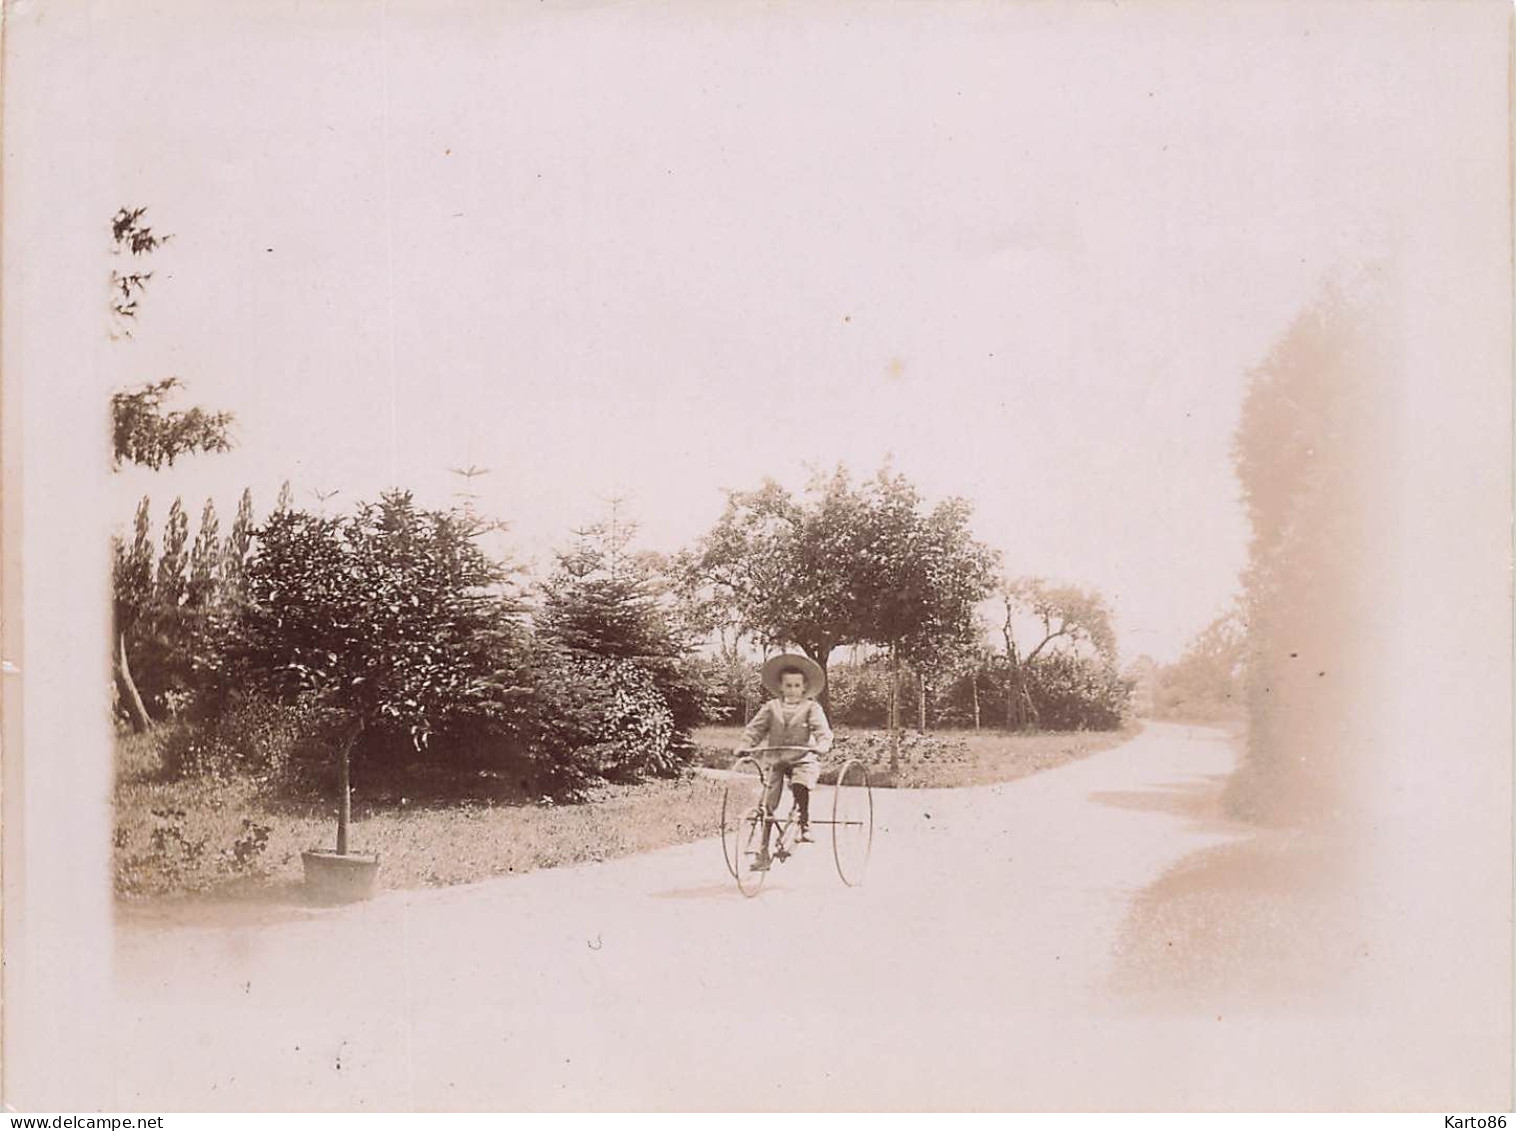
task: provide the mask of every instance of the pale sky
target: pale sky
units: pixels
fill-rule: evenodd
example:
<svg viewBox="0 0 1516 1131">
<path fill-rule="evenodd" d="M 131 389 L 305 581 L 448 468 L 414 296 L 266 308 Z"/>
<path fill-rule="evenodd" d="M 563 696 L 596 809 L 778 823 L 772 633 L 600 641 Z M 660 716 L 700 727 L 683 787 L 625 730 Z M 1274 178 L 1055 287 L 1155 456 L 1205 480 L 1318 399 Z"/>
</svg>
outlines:
<svg viewBox="0 0 1516 1131">
<path fill-rule="evenodd" d="M 1395 51 L 1416 6 L 1153 5 L 317 4 L 262 1 L 255 4 L 98 4 L 88 41 L 100 178 L 82 189 L 99 206 L 101 285 L 110 268 L 106 222 L 118 204 L 147 204 L 155 227 L 171 233 L 134 342 L 102 345 L 103 369 L 116 384 L 179 374 L 197 402 L 237 413 L 239 450 L 117 480 L 120 517 L 150 488 L 159 517 L 178 491 L 193 511 L 213 492 L 226 525 L 242 485 L 252 485 L 261 514 L 286 476 L 309 506 L 315 490 L 340 489 L 334 507 L 398 483 L 439 504 L 462 484 L 447 468 L 475 462 L 482 509 L 511 522 L 515 552 L 540 562 L 615 491 L 628 495 L 648 549 L 676 550 L 717 520 L 725 487 L 804 483 L 807 466 L 846 462 L 861 478 L 889 458 L 932 498 L 958 493 L 975 502 L 977 534 L 1004 552 L 1008 570 L 1097 586 L 1114 602 L 1123 655 L 1173 658 L 1234 594 L 1248 539 L 1228 452 L 1245 376 L 1329 275 L 1357 270 L 1396 247 L 1426 167 L 1454 177 L 1465 154 L 1409 108 L 1434 103 L 1459 81 L 1456 53 L 1426 51 L 1413 71 Z"/>
</svg>

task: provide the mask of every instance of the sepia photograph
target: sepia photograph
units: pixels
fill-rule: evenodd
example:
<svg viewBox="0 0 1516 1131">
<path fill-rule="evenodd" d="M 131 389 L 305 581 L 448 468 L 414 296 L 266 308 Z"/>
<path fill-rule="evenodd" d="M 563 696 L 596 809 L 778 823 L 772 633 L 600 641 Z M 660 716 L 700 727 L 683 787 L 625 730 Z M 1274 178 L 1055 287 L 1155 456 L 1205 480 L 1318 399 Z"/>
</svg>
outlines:
<svg viewBox="0 0 1516 1131">
<path fill-rule="evenodd" d="M 8 1112 L 1435 1112 L 1487 1117 L 1512 1110 L 1512 12 L 1508 3 L 939 0 L 6 0 L 0 85 L 0 584 L 3 672 L 1 1096 Z"/>
</svg>

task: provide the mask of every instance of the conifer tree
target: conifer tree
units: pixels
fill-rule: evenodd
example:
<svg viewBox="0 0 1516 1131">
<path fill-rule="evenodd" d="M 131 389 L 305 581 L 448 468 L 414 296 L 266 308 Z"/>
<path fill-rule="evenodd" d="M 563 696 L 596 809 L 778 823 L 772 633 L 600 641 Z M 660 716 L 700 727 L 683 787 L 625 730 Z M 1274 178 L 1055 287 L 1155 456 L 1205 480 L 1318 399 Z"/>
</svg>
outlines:
<svg viewBox="0 0 1516 1131">
<path fill-rule="evenodd" d="M 203 508 L 197 533 L 190 555 L 189 576 L 186 594 L 186 606 L 197 615 L 201 614 L 214 602 L 221 573 L 222 550 L 219 534 L 219 522 L 212 497 L 207 498 Z"/>
<path fill-rule="evenodd" d="M 557 555 L 556 567 L 542 586 L 543 602 L 540 624 L 544 636 L 572 654 L 630 663 L 647 674 L 673 714 L 672 750 L 681 755 L 689 749 L 689 732 L 705 718 L 705 686 L 689 659 L 690 643 L 670 611 L 673 599 L 653 556 L 632 551 L 638 524 L 624 518 L 621 499 L 613 499 L 607 518 L 576 531 L 574 545 Z"/>
<path fill-rule="evenodd" d="M 246 567 L 251 547 L 254 517 L 251 489 L 245 489 L 240 498 L 237 512 L 230 531 L 223 545 L 220 572 L 224 597 L 234 599 L 241 593 L 245 582 Z"/>
<path fill-rule="evenodd" d="M 172 636 L 176 619 L 186 593 L 188 557 L 188 523 L 181 497 L 176 497 L 171 505 L 164 527 L 162 552 L 155 571 L 153 604 L 155 613 L 164 629 Z"/>
</svg>

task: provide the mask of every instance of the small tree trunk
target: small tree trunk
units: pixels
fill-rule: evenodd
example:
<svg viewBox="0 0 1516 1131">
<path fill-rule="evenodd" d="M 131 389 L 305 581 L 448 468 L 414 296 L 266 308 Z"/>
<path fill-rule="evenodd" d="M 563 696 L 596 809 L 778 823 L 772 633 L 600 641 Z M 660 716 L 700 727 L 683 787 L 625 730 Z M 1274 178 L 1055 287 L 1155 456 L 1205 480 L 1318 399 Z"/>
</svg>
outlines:
<svg viewBox="0 0 1516 1131">
<path fill-rule="evenodd" d="M 924 675 L 918 675 L 918 729 L 925 734 L 927 728 L 927 684 Z"/>
<path fill-rule="evenodd" d="M 834 645 L 821 641 L 796 641 L 802 653 L 817 663 L 821 670 L 823 684 L 821 692 L 816 696 L 816 700 L 830 720 L 831 711 L 830 688 L 828 662 Z"/>
<path fill-rule="evenodd" d="M 897 645 L 891 643 L 891 670 L 889 723 L 891 740 L 890 769 L 892 774 L 898 771 L 900 747 L 899 708 L 899 661 Z"/>
<path fill-rule="evenodd" d="M 1027 730 L 1032 728 L 1038 720 L 1035 705 L 1032 700 L 1027 685 L 1024 673 L 1019 670 L 1016 679 L 1016 726 L 1018 730 Z"/>
<path fill-rule="evenodd" d="M 981 719 L 977 675 L 977 670 L 971 674 L 971 687 L 974 728 L 977 731 L 981 729 Z"/>
<path fill-rule="evenodd" d="M 118 648 L 115 666 L 115 672 L 122 699 L 126 706 L 129 719 L 134 732 L 141 733 L 150 728 L 152 721 L 133 679 L 129 664 L 125 633 L 118 633 Z"/>
<path fill-rule="evenodd" d="M 1007 703 L 1007 727 L 1012 730 L 1024 730 L 1036 713 L 1026 683 L 1024 664 L 1012 655 L 1006 683 Z"/>
<path fill-rule="evenodd" d="M 345 732 L 342 738 L 339 751 L 338 770 L 339 807 L 337 841 L 337 855 L 344 855 L 348 854 L 351 815 L 350 763 L 352 750 L 363 728 L 361 723 L 356 723 Z"/>
<path fill-rule="evenodd" d="M 336 852 L 345 856 L 348 852 L 351 817 L 350 763 L 351 744 L 344 742 L 339 755 L 339 808 Z"/>
</svg>

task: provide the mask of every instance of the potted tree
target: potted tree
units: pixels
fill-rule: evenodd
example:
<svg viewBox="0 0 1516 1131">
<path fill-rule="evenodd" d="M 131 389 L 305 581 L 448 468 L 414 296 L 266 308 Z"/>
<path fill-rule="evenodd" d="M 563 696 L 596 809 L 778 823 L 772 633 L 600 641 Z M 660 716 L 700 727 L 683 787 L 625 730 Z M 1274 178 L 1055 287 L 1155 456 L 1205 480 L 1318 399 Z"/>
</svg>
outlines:
<svg viewBox="0 0 1516 1131">
<path fill-rule="evenodd" d="M 363 733 L 375 727 L 405 733 L 418 750 L 453 716 L 488 708 L 505 642 L 514 638 L 519 608 L 501 589 L 507 572 L 483 553 L 472 540 L 479 527 L 466 515 L 417 509 L 408 493 L 392 492 L 344 517 L 333 518 L 292 510 L 278 511 L 258 533 L 256 550 L 246 569 L 246 602 L 239 621 L 239 653 L 248 674 L 280 699 L 312 706 L 333 722 L 338 804 L 335 850 L 313 849 L 302 854 L 310 894 L 322 900 L 362 899 L 373 892 L 379 867 L 378 855 L 352 850 L 351 765 Z"/>
<path fill-rule="evenodd" d="M 320 849 L 309 849 L 301 852 L 307 889 L 312 897 L 319 902 L 342 902 L 365 899 L 372 895 L 377 879 L 379 860 L 378 853 L 354 853 L 349 850 L 349 835 L 351 823 L 351 752 L 363 730 L 362 721 L 354 721 L 342 731 L 337 744 L 338 786 L 338 819 L 335 851 Z"/>
</svg>

